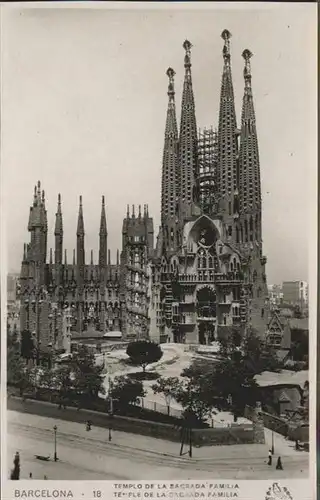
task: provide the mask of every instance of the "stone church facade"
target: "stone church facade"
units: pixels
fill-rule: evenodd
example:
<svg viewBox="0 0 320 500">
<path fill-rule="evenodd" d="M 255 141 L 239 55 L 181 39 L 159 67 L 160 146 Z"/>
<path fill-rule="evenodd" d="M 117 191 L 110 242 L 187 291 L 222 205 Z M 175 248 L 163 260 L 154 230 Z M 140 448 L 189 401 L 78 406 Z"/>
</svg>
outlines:
<svg viewBox="0 0 320 500">
<path fill-rule="evenodd" d="M 177 124 L 174 83 L 175 75 L 173 68 L 168 69 L 168 104 L 162 166 L 161 195 L 161 222 L 155 246 L 153 220 L 149 215 L 147 206 L 127 210 L 122 229 L 122 250 L 117 252 L 116 262 L 112 264 L 108 242 L 105 202 L 103 196 L 101 207 L 98 262 L 94 264 L 92 251 L 89 264 L 86 260 L 83 205 L 80 197 L 75 249 L 70 264 L 63 246 L 63 228 L 62 201 L 59 194 L 54 233 L 55 237 L 54 252 L 47 250 L 48 227 L 44 193 L 39 182 L 35 189 L 29 219 L 30 243 L 25 244 L 20 277 L 21 331 L 30 330 L 40 349 L 63 348 L 67 335 L 90 336 L 92 332 L 121 331 L 124 340 L 150 337 L 154 340 L 207 344 L 235 329 L 242 331 L 249 325 L 264 336 L 268 319 L 268 295 L 265 270 L 266 260 L 262 250 L 261 207 L 261 184 L 257 132 L 252 90 L 251 51 L 244 50 L 244 88 L 241 120 L 238 128 L 237 124 L 231 68 L 230 32 L 223 30 L 223 65 L 221 85 L 219 118 L 217 130 L 209 129 L 198 130 L 191 67 L 191 42 L 184 41 L 184 77 L 179 131 Z"/>
</svg>

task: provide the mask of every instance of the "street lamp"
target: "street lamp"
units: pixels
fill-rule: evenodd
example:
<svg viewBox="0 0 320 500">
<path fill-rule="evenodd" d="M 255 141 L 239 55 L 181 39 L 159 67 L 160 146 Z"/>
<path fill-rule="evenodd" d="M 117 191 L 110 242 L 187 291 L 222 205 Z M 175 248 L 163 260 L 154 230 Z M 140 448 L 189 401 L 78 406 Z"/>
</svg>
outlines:
<svg viewBox="0 0 320 500">
<path fill-rule="evenodd" d="M 54 461 L 56 462 L 58 460 L 57 455 L 57 427 L 55 424 L 53 428 L 54 432 Z"/>
<path fill-rule="evenodd" d="M 108 437 L 109 443 L 112 439 L 112 427 L 113 409 L 113 399 L 111 393 L 112 388 L 112 384 L 111 377 L 109 377 L 109 400 L 110 404 L 109 413 L 109 433 Z"/>
</svg>

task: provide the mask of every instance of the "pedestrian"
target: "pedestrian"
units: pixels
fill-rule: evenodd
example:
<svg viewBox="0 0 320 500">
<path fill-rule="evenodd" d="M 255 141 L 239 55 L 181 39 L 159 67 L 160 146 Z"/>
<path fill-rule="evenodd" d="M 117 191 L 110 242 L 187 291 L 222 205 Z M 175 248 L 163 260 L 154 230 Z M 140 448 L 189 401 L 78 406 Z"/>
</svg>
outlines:
<svg viewBox="0 0 320 500">
<path fill-rule="evenodd" d="M 298 450 L 299 450 L 299 442 L 297 439 L 295 442 L 295 449 Z"/>
<path fill-rule="evenodd" d="M 48 479 L 46 475 L 44 475 L 44 480 L 47 480 Z"/>
<path fill-rule="evenodd" d="M 273 451 L 269 450 L 268 457 L 268 465 L 271 466 L 272 464 L 272 452 Z"/>
<path fill-rule="evenodd" d="M 282 461 L 281 462 L 281 457 L 279 456 L 277 461 L 276 468 L 278 470 L 283 470 Z"/>
<path fill-rule="evenodd" d="M 88 420 L 86 424 L 86 430 L 89 431 L 91 430 L 92 423 L 91 420 Z"/>
<path fill-rule="evenodd" d="M 30 471 L 29 475 L 29 479 L 32 479 L 32 473 Z"/>
</svg>

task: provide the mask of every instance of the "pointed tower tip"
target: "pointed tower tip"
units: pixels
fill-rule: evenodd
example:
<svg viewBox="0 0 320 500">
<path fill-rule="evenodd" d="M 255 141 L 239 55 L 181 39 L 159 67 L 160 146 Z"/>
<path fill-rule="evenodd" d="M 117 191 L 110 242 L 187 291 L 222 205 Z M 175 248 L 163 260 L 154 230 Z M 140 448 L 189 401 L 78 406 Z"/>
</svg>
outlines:
<svg viewBox="0 0 320 500">
<path fill-rule="evenodd" d="M 79 200 L 79 204 L 81 208 L 82 206 L 82 195 L 80 195 Z"/>
<path fill-rule="evenodd" d="M 173 68 L 169 67 L 166 72 L 166 75 L 170 78 L 168 79 L 173 79 L 176 73 L 175 72 Z"/>
<path fill-rule="evenodd" d="M 104 207 L 105 203 L 105 197 L 106 196 L 102 195 L 102 204 Z"/>
<path fill-rule="evenodd" d="M 231 33 L 226 29 L 222 32 L 221 36 L 224 41 L 223 54 L 224 60 L 226 64 L 229 62 L 230 62 L 230 43 Z"/>
<path fill-rule="evenodd" d="M 60 206 L 61 202 L 61 195 L 59 192 L 58 197 L 58 203 Z"/>
<path fill-rule="evenodd" d="M 188 73 L 188 69 L 190 72 L 191 64 L 191 51 L 192 45 L 190 41 L 186 40 L 185 41 L 183 44 L 183 48 L 184 48 L 186 52 L 184 60 L 184 64 L 185 68 L 187 71 Z"/>
<path fill-rule="evenodd" d="M 186 39 L 183 44 L 183 48 L 188 52 L 192 47 L 192 45 L 190 41 Z"/>
<path fill-rule="evenodd" d="M 232 35 L 230 31 L 226 29 L 224 29 L 221 34 L 222 39 L 226 40 L 224 41 L 230 40 L 230 39 Z"/>
<path fill-rule="evenodd" d="M 168 92 L 169 100 L 173 101 L 174 99 L 175 92 L 174 89 L 174 81 L 175 71 L 170 67 L 169 67 L 166 72 L 167 75 L 169 79 L 168 90 Z"/>
<path fill-rule="evenodd" d="M 252 53 L 249 49 L 245 49 L 242 53 L 242 57 L 244 58 L 245 64 L 243 74 L 245 82 L 245 90 L 247 94 L 249 94 L 251 90 L 251 64 L 250 60 L 253 55 Z"/>
</svg>

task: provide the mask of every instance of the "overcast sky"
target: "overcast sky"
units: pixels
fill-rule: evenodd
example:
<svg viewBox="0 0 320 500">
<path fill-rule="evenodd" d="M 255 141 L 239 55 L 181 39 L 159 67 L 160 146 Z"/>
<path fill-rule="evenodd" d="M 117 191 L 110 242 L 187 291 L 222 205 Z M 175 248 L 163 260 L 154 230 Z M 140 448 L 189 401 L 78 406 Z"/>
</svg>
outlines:
<svg viewBox="0 0 320 500">
<path fill-rule="evenodd" d="M 245 9 L 234 5 L 206 10 L 179 4 L 160 10 L 133 9 L 131 5 L 124 10 L 58 8 L 36 9 L 6 8 L 2 18 L 2 188 L 7 231 L 8 263 L 9 270 L 19 270 L 24 242 L 29 241 L 27 222 L 35 183 L 40 179 L 46 194 L 49 230 L 48 247 L 53 246 L 53 232 L 58 192 L 62 197 L 65 242 L 70 263 L 75 246 L 79 194 L 83 196 L 87 261 L 92 248 L 97 262 L 98 238 L 102 193 L 106 196 L 109 242 L 114 261 L 116 249 L 121 247 L 121 228 L 127 205 L 149 203 L 149 212 L 154 218 L 156 234 L 159 222 L 161 167 L 167 100 L 167 82 L 166 69 L 170 66 L 176 70 L 176 98 L 179 121 L 183 72 L 183 42 L 187 37 L 192 43 L 192 70 L 198 127 L 217 126 L 222 65 L 222 29 L 231 30 L 232 67 L 238 124 L 243 92 L 243 48 L 253 51 L 252 78 L 259 142 L 262 184 L 264 253 L 268 258 L 267 271 L 269 283 L 280 283 L 284 280 L 308 279 L 308 224 L 311 190 L 316 170 L 316 5 L 276 4 L 262 7 L 251 3 Z"/>
</svg>

